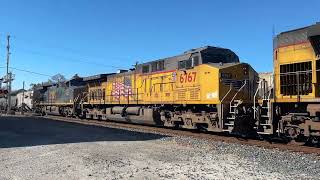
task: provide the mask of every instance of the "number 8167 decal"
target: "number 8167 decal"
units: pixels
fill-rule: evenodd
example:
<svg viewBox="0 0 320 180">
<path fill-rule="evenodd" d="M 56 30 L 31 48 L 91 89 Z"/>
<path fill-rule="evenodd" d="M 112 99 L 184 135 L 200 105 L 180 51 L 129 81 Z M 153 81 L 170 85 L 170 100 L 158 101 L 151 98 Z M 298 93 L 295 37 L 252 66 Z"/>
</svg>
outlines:
<svg viewBox="0 0 320 180">
<path fill-rule="evenodd" d="M 198 73 L 195 72 L 188 72 L 190 73 L 186 73 L 180 74 L 180 78 L 178 79 L 180 79 L 180 83 L 195 82 L 196 78 L 196 74 Z"/>
</svg>

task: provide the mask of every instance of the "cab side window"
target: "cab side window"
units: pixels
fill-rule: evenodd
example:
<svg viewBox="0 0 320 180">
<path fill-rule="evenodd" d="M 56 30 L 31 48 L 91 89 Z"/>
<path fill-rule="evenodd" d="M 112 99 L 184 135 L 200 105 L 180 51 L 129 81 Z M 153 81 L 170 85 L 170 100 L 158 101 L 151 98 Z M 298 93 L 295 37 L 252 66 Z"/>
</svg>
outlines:
<svg viewBox="0 0 320 180">
<path fill-rule="evenodd" d="M 192 59 L 188 59 L 187 61 L 186 59 L 186 68 L 188 69 L 193 67 L 192 64 Z"/>
<path fill-rule="evenodd" d="M 153 72 L 157 71 L 157 62 L 152 62 L 151 65 L 151 72 Z"/>
<path fill-rule="evenodd" d="M 151 65 L 151 71 L 154 72 L 159 71 L 163 71 L 164 69 L 164 60 L 162 60 L 160 61 L 152 62 Z"/>
<path fill-rule="evenodd" d="M 144 65 L 142 68 L 142 73 L 149 73 L 149 65 Z"/>
<path fill-rule="evenodd" d="M 198 66 L 199 64 L 199 56 L 196 56 L 192 58 L 193 66 Z"/>
<path fill-rule="evenodd" d="M 164 60 L 160 61 L 158 63 L 158 69 L 159 71 L 163 71 L 165 69 L 164 66 Z"/>
<path fill-rule="evenodd" d="M 197 56 L 195 56 L 191 58 L 186 60 L 180 61 L 178 63 L 178 69 L 189 69 L 195 66 L 198 66 L 199 64 L 199 57 Z"/>
<path fill-rule="evenodd" d="M 183 61 L 179 61 L 178 64 L 178 69 L 185 69 L 186 67 L 186 63 L 184 59 Z"/>
</svg>

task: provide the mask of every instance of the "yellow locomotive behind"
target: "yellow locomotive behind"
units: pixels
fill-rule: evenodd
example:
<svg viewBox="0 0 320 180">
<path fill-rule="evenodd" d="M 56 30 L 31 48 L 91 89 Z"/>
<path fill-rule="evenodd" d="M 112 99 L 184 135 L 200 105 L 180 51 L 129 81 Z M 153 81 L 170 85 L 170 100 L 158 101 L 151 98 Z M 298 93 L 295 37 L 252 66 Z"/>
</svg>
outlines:
<svg viewBox="0 0 320 180">
<path fill-rule="evenodd" d="M 315 25 L 279 34 L 275 39 L 274 61 L 275 83 L 275 100 L 278 102 L 304 102 L 317 101 L 320 96 L 319 92 L 320 78 L 318 69 L 320 69 L 319 52 L 319 46 L 320 24 Z"/>
<path fill-rule="evenodd" d="M 282 134 L 296 140 L 306 141 L 306 139 L 313 141 L 316 140 L 318 141 L 320 136 L 320 93 L 319 89 L 320 85 L 320 23 L 314 25 L 281 33 L 274 38 L 274 89 L 265 90 L 262 101 L 260 101 L 260 107 L 257 118 L 260 125 L 258 129 L 261 133 L 272 134 Z"/>
<path fill-rule="evenodd" d="M 237 107 L 252 102 L 254 93 L 256 88 L 257 74 L 249 64 L 239 62 L 239 58 L 235 53 L 228 49 L 207 46 L 202 48 L 193 49 L 180 55 L 137 65 L 135 70 L 116 74 L 108 76 L 108 79 L 100 85 L 89 87 L 88 102 L 86 103 L 92 107 L 87 113 L 88 118 L 98 118 L 150 124 L 158 124 L 168 126 L 178 126 L 191 129 L 200 128 L 212 131 L 232 131 L 235 125 L 236 111 Z"/>
</svg>

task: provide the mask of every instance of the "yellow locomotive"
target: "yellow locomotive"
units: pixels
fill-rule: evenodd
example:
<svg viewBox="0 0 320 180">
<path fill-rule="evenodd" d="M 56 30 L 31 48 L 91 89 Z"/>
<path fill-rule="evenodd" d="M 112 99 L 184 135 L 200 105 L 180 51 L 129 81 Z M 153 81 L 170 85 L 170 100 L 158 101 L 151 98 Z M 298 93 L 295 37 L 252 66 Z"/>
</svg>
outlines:
<svg viewBox="0 0 320 180">
<path fill-rule="evenodd" d="M 174 127 L 172 126 L 190 129 L 201 129 L 209 131 L 221 132 L 226 131 L 231 132 L 236 125 L 234 120 L 240 117 L 252 117 L 252 112 L 250 108 L 252 105 L 254 93 L 257 87 L 258 75 L 249 64 L 239 62 L 239 58 L 235 53 L 228 49 L 208 46 L 187 51 L 180 55 L 136 65 L 135 70 L 122 72 L 108 76 L 107 80 L 97 85 L 91 85 L 88 89 L 88 101 L 84 103 L 84 107 L 90 107 L 85 110 L 87 118 L 121 121 L 156 125 Z M 240 111 L 238 110 L 241 105 Z"/>
<path fill-rule="evenodd" d="M 259 103 L 260 105 L 256 114 L 258 120 L 259 132 L 267 134 L 283 134 L 291 138 L 300 140 L 311 137 L 311 141 L 320 138 L 320 90 L 319 92 L 320 83 L 320 24 L 314 25 L 281 33 L 274 38 L 274 88 L 272 89 L 265 85 L 263 81 L 260 82 L 260 89 L 262 93 Z"/>
</svg>

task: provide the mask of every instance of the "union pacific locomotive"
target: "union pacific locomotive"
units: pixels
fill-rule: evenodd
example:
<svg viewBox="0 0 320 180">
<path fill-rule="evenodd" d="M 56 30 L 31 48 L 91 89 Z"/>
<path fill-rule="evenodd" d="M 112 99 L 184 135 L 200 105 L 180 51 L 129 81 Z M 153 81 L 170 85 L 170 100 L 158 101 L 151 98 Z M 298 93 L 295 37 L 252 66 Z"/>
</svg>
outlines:
<svg viewBox="0 0 320 180">
<path fill-rule="evenodd" d="M 268 84 L 265 79 L 259 79 L 258 74 L 249 64 L 240 62 L 238 57 L 233 51 L 224 48 L 208 46 L 189 50 L 179 55 L 136 65 L 134 69 L 127 71 L 122 70 L 118 73 L 104 74 L 83 78 L 75 77 L 66 82 L 39 87 L 34 94 L 38 94 L 36 107 L 44 114 L 57 114 L 67 116 L 77 116 L 90 119 L 119 121 L 133 123 L 189 129 L 199 129 L 205 131 L 288 137 L 295 140 L 319 142 L 320 133 L 319 72 L 320 62 L 319 58 L 320 46 L 320 23 L 308 27 L 281 33 L 274 38 L 274 73 L 272 83 Z"/>
<path fill-rule="evenodd" d="M 243 118 L 252 116 L 252 112 L 250 104 L 253 100 L 258 79 L 258 75 L 249 64 L 239 62 L 239 58 L 235 53 L 228 49 L 207 46 L 202 48 L 193 49 L 180 55 L 136 65 L 135 69 L 131 71 L 124 71 L 114 74 L 107 74 L 84 78 L 75 78 L 63 83 L 57 84 L 51 87 L 45 87 L 43 100 L 38 104 L 44 113 L 58 114 L 71 116 L 76 115 L 86 118 L 131 122 L 136 123 L 192 129 L 201 129 L 209 131 L 221 132 L 226 131 L 231 132 L 235 125 L 235 119 L 241 116 L 244 120 L 250 118 Z M 236 110 L 238 106 L 243 106 L 241 113 Z"/>
<path fill-rule="evenodd" d="M 286 32 L 281 33 L 274 38 L 274 85 L 273 98 L 269 95 L 265 95 L 263 100 L 260 101 L 260 108 L 258 108 L 258 120 L 260 129 L 264 128 L 264 132 L 268 134 L 275 134 L 284 135 L 297 140 L 304 141 L 306 140 L 319 143 L 320 131 L 320 93 L 319 89 L 320 85 L 320 23 L 310 26 Z"/>
</svg>

